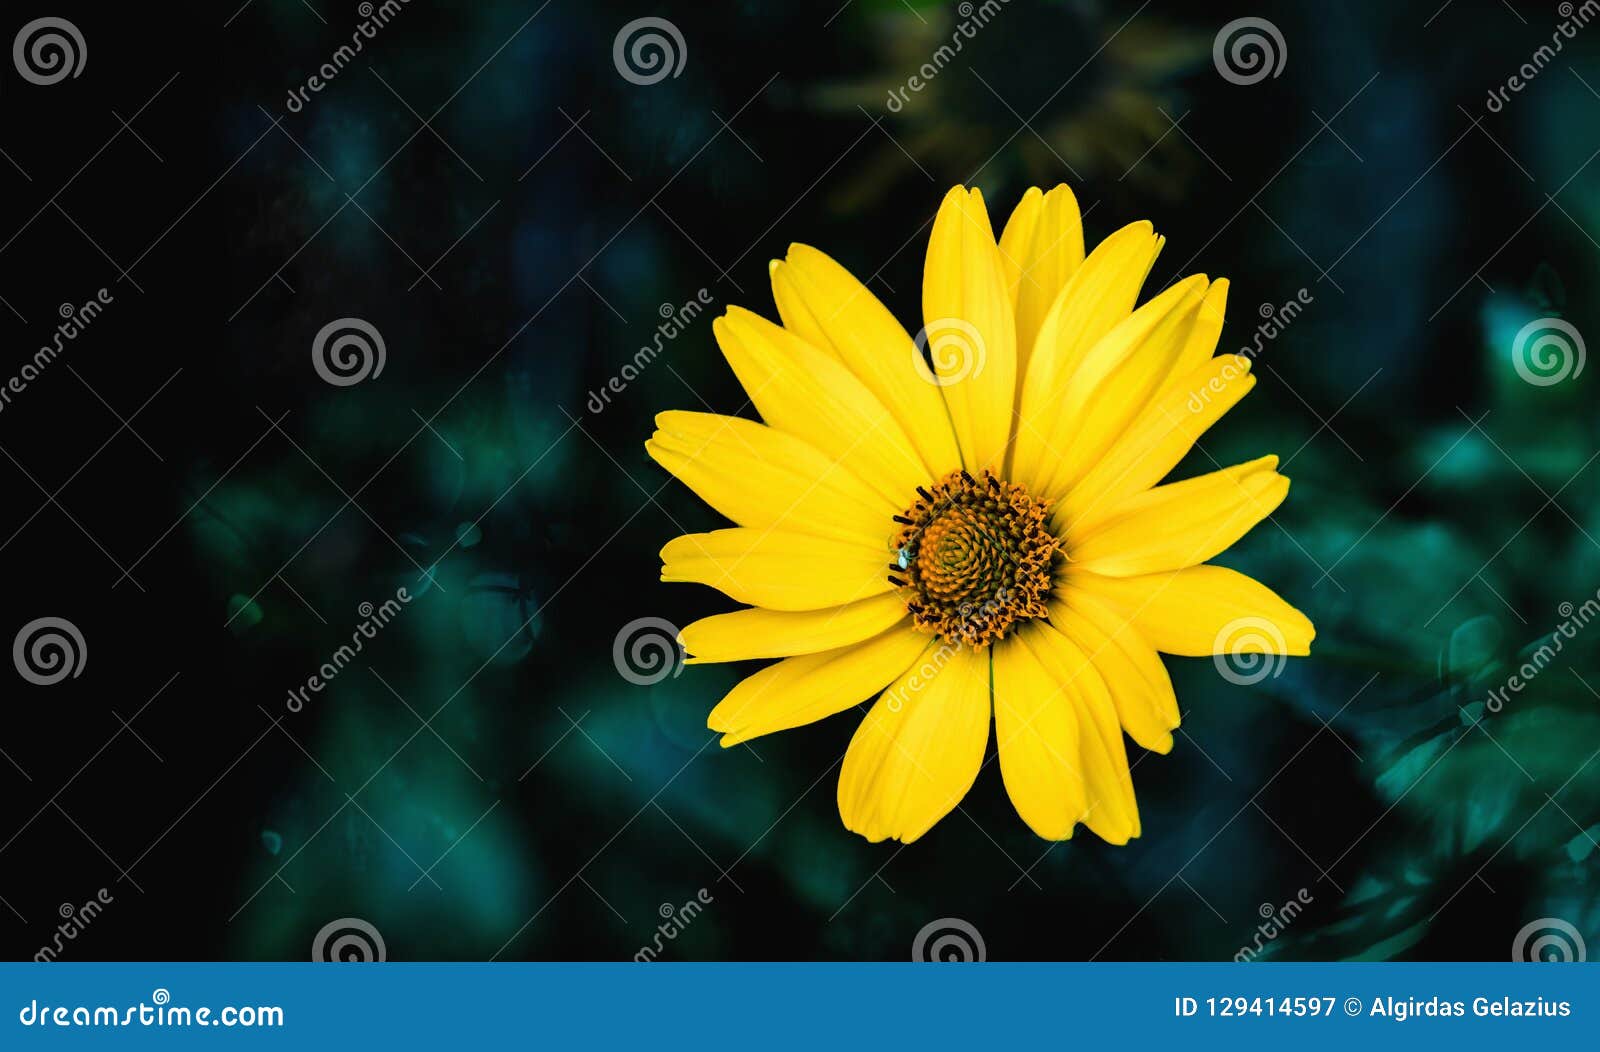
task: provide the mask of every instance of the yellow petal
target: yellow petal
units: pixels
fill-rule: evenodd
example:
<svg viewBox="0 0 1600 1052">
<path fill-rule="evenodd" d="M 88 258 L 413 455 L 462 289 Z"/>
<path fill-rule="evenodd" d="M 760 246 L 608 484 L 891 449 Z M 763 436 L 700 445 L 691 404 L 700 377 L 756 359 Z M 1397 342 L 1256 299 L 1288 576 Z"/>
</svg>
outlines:
<svg viewBox="0 0 1600 1052">
<path fill-rule="evenodd" d="M 905 671 L 930 645 L 929 637 L 907 626 L 894 628 L 866 642 L 820 653 L 788 658 L 763 669 L 736 685 L 708 716 L 708 728 L 724 735 L 721 742 L 725 748 L 762 735 L 807 724 L 844 710 L 870 697 Z"/>
<path fill-rule="evenodd" d="M 1020 279 L 1024 268 L 1022 260 L 1026 255 L 1043 209 L 1044 193 L 1037 187 L 1030 187 L 1024 194 L 1008 219 L 998 242 L 1002 270 L 1014 312 L 1018 300 Z"/>
<path fill-rule="evenodd" d="M 1180 383 L 1211 359 L 1223 326 L 1229 282 L 1224 277 L 1214 282 L 1207 291 L 1203 302 L 1198 310 L 1182 351 L 1168 379 L 1168 387 Z"/>
<path fill-rule="evenodd" d="M 1203 565 L 1172 572 L 1130 577 L 1107 577 L 1075 570 L 1068 571 L 1057 594 L 1070 604 L 1073 592 L 1081 588 L 1106 604 L 1161 652 L 1184 656 L 1207 656 L 1223 653 L 1259 653 L 1306 656 L 1316 632 L 1309 619 L 1267 587 L 1245 575 L 1220 566 Z"/>
<path fill-rule="evenodd" d="M 1042 443 L 1056 459 L 1040 472 L 1038 493 L 1053 499 L 1070 489 L 1107 451 L 1168 382 L 1207 287 L 1205 276 L 1197 275 L 1177 283 L 1138 309 L 1093 346 L 1067 385 L 1055 414 L 1028 424 L 1043 431 Z"/>
<path fill-rule="evenodd" d="M 1015 639 L 1007 639 L 993 646 L 993 697 L 996 739 L 1003 782 L 1016 811 L 1036 834 L 1050 840 L 1067 840 L 1088 809 L 1080 758 L 1079 729 L 1071 695 L 1042 667 L 1030 649 Z"/>
<path fill-rule="evenodd" d="M 684 627 L 678 636 L 692 663 L 737 661 L 755 658 L 773 658 L 815 653 L 855 644 L 886 631 L 907 617 L 905 602 L 898 594 L 892 592 L 840 607 L 809 611 L 775 611 L 753 608 L 704 618 Z"/>
<path fill-rule="evenodd" d="M 698 412 L 669 411 L 657 415 L 658 430 L 646 445 L 648 454 L 705 500 L 711 507 L 743 527 L 777 527 L 873 545 L 884 543 L 892 531 L 892 518 L 900 509 L 807 442 L 795 436 L 747 419 Z"/>
<path fill-rule="evenodd" d="M 961 465 L 953 428 L 937 387 L 919 375 L 920 350 L 887 308 L 844 267 L 816 248 L 791 244 L 786 261 L 774 263 L 771 275 L 775 298 L 785 326 L 839 359 L 891 413 L 910 438 L 927 470 L 936 478 Z"/>
<path fill-rule="evenodd" d="M 1076 268 L 1045 314 L 1027 360 L 1026 373 L 1022 373 L 1020 411 L 1011 471 L 1013 480 L 1030 488 L 1053 456 L 1042 440 L 1048 428 L 1044 422 L 1059 406 L 1068 384 L 1092 347 L 1132 312 L 1139 291 L 1163 243 L 1147 221 L 1128 225 L 1107 238 Z"/>
<path fill-rule="evenodd" d="M 978 776 L 987 744 L 990 715 L 989 650 L 935 645 L 875 703 L 852 738 L 843 763 L 838 789 L 838 803 L 844 826 L 874 842 L 893 837 L 910 844 L 959 803 Z"/>
<path fill-rule="evenodd" d="M 1069 601 L 1053 601 L 1049 621 L 1084 651 L 1104 679 L 1124 731 L 1144 748 L 1164 754 L 1170 751 L 1173 743 L 1171 732 L 1181 723 L 1176 697 L 1167 671 L 1156 649 L 1139 635 L 1136 629 L 1086 593 L 1074 592 Z"/>
<path fill-rule="evenodd" d="M 942 390 L 959 441 L 964 467 L 974 472 L 983 467 L 1002 468 L 1011 428 L 1016 369 L 1015 322 L 1000 255 L 980 191 L 956 187 L 947 194 L 934 222 L 927 255 L 923 287 L 924 330 L 933 362 L 933 372 Z"/>
<path fill-rule="evenodd" d="M 1070 698 L 1079 723 L 1079 763 L 1087 793 L 1087 810 L 1083 820 L 1090 829 L 1111 844 L 1123 844 L 1140 834 L 1140 821 L 1117 713 L 1101 674 L 1080 647 L 1046 622 L 1034 621 L 1018 633 L 1018 639 L 1029 648 L 1060 690 Z"/>
<path fill-rule="evenodd" d="M 742 308 L 732 307 L 712 324 L 718 343 L 758 412 L 769 425 L 804 439 L 901 508 L 908 504 L 916 487 L 933 479 L 898 423 L 864 385 L 836 359 L 784 329 Z"/>
<path fill-rule="evenodd" d="M 891 590 L 888 548 L 876 549 L 864 543 L 835 540 L 789 530 L 740 528 L 679 536 L 662 548 L 662 581 L 684 581 L 705 584 L 718 589 L 739 602 L 776 610 L 813 610 L 839 606 Z"/>
<path fill-rule="evenodd" d="M 1175 570 L 1204 562 L 1225 550 L 1279 506 L 1289 490 L 1289 479 L 1275 471 L 1279 458 L 1269 455 L 1260 459 L 1148 490 L 1069 524 L 1069 554 L 1074 564 L 1088 571 L 1109 576 L 1128 576 Z"/>
<path fill-rule="evenodd" d="M 1061 183 L 1042 195 L 1038 188 L 1029 189 L 1007 223 L 1000 240 L 1000 253 L 1016 318 L 1017 375 L 1019 395 L 1036 338 L 1046 316 L 1061 290 L 1084 260 L 1084 242 L 1078 201 L 1066 185 Z"/>
<path fill-rule="evenodd" d="M 1248 358 L 1226 354 L 1213 359 L 1159 395 L 1103 457 L 1058 503 L 1053 513 L 1056 524 L 1067 524 L 1153 486 L 1179 463 L 1200 436 L 1255 385 Z"/>
<path fill-rule="evenodd" d="M 769 276 L 780 321 L 785 328 L 808 343 L 836 357 L 840 357 L 804 296 L 796 280 L 794 268 L 786 266 L 786 260 L 772 259 L 768 263 Z M 791 253 L 795 246 L 791 245 Z"/>
</svg>

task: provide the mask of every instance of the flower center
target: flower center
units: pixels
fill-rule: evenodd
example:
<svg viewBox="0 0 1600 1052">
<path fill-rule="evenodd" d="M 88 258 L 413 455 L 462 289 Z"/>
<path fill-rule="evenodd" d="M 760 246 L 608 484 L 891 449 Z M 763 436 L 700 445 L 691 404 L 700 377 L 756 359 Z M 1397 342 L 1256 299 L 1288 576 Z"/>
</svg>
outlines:
<svg viewBox="0 0 1600 1052">
<path fill-rule="evenodd" d="M 894 520 L 902 525 L 894 541 L 899 553 L 890 581 L 902 589 L 907 606 L 919 630 L 942 636 L 947 642 L 983 646 L 1002 638 L 1014 623 L 1046 615 L 1053 559 L 1060 546 L 1045 524 L 1050 502 L 1033 498 L 1023 487 L 1003 481 L 985 469 L 976 477 L 963 470 L 948 474 L 930 489 L 918 487 L 919 500 Z"/>
</svg>

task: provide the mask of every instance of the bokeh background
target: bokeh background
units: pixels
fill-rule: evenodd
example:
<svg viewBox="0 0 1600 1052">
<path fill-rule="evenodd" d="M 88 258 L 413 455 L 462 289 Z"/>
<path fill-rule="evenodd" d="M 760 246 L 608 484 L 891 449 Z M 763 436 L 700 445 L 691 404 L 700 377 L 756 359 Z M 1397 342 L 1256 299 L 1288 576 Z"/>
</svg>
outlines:
<svg viewBox="0 0 1600 1052">
<path fill-rule="evenodd" d="M 925 924 L 956 917 L 978 929 L 990 959 L 1311 958 L 1504 959 L 1528 924 L 1600 939 L 1600 660 L 1583 605 L 1600 587 L 1600 502 L 1594 366 L 1580 371 L 1600 269 L 1600 25 L 1583 25 L 1537 61 L 1561 22 L 1600 21 L 1600 9 L 1494 0 L 1235 5 L 1013 0 L 981 7 L 910 0 L 404 3 L 322 90 L 288 101 L 363 21 L 343 0 L 232 0 L 164 6 L 11 3 L 4 34 L 39 16 L 69 18 L 88 49 L 80 75 L 44 87 L 0 68 L 2 372 L 13 375 L 56 330 L 58 306 L 111 296 L 102 314 L 0 412 L 0 536 L 8 635 L 43 615 L 67 618 L 86 640 L 78 676 L 40 687 L 6 669 L 0 749 L 0 932 L 9 956 L 31 958 L 92 897 L 105 902 L 58 952 L 68 958 L 303 959 L 329 922 L 357 917 L 381 933 L 388 959 L 630 958 L 649 945 L 664 959 L 905 958 Z M 1170 757 L 1130 748 L 1145 834 L 1129 846 L 1039 842 L 1013 814 L 991 764 L 962 808 L 913 846 L 870 845 L 841 829 L 832 795 L 855 719 L 848 715 L 723 752 L 703 725 L 707 711 L 745 669 L 695 666 L 658 677 L 613 655 L 620 632 L 643 617 L 677 625 L 729 606 L 707 590 L 657 582 L 659 546 L 718 519 L 643 455 L 654 414 L 669 407 L 750 413 L 711 339 L 710 317 L 734 302 L 771 314 L 766 262 L 802 240 L 850 265 L 914 332 L 927 227 L 950 184 L 978 184 L 1001 217 L 1027 186 L 1068 182 L 1079 196 L 1090 241 L 1143 217 L 1169 238 L 1150 289 L 1197 270 L 1234 282 L 1223 349 L 1247 349 L 1285 302 L 1303 307 L 1259 347 L 1260 386 L 1184 465 L 1195 472 L 1276 450 L 1296 483 L 1285 506 L 1222 560 L 1270 582 L 1317 622 L 1316 652 L 1239 686 L 1204 659 L 1169 659 L 1186 721 Z M 311 362 L 318 330 L 354 316 L 383 335 L 384 371 L 347 387 L 324 382 Z M 677 76 L 623 76 L 612 49 L 625 24 L 653 15 L 681 35 Z M 1224 76 L 1212 53 L 1219 29 L 1249 15 L 1278 30 L 1276 76 Z M 287 699 L 399 588 L 413 597 L 326 689 L 292 712 Z M 619 393 L 590 404 L 677 307 L 710 300 Z M 926 87 L 892 108 L 889 94 L 956 40 Z M 1574 327 L 1538 354 L 1521 330 L 1552 318 Z M 1488 701 L 1546 643 L 1527 688 Z M 1491 107 L 1490 94 L 1535 60 L 1534 75 Z"/>
</svg>

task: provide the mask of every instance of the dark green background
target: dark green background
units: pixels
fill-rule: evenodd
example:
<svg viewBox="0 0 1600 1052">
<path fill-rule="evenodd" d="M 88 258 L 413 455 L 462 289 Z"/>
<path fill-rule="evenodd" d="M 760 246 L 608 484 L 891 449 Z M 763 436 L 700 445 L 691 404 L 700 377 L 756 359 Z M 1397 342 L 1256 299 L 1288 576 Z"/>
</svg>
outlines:
<svg viewBox="0 0 1600 1052">
<path fill-rule="evenodd" d="M 1011 0 L 900 114 L 885 103 L 961 20 L 953 5 L 874 0 L 812 3 L 411 3 L 299 114 L 284 100 L 352 31 L 353 4 L 231 1 L 151 13 L 11 5 L 3 31 L 43 13 L 72 17 L 90 43 L 83 76 L 48 89 L 3 72 L 5 225 L 22 230 L 0 255 L 8 375 L 49 336 L 56 304 L 111 290 L 111 307 L 53 368 L 3 413 L 8 631 L 49 613 L 79 625 L 92 657 L 82 676 L 54 688 L 8 685 L 0 859 L 0 932 L 17 958 L 49 941 L 57 909 L 107 888 L 114 900 L 62 957 L 303 958 L 324 923 L 359 916 L 383 932 L 389 958 L 632 958 L 672 904 L 712 899 L 661 958 L 904 958 L 927 922 L 957 916 L 978 927 L 991 958 L 1231 959 L 1275 904 L 1310 899 L 1268 956 L 1505 959 L 1524 924 L 1552 916 L 1600 938 L 1595 839 L 1600 833 L 1600 666 L 1589 627 L 1497 713 L 1484 700 L 1600 583 L 1594 370 L 1544 387 L 1513 370 L 1514 335 L 1543 316 L 1596 333 L 1600 29 L 1590 25 L 1497 114 L 1485 102 L 1556 28 L 1549 3 L 1135 4 Z M 798 240 L 833 253 L 916 330 L 926 227 L 950 184 L 981 185 L 999 223 L 1025 187 L 1061 181 L 1078 193 L 1090 242 L 1143 217 L 1169 238 L 1150 288 L 1194 270 L 1233 280 L 1223 350 L 1249 346 L 1261 309 L 1305 293 L 1311 304 L 1258 358 L 1259 386 L 1190 459 L 1192 472 L 1277 451 L 1295 485 L 1282 509 L 1222 560 L 1266 580 L 1317 623 L 1315 652 L 1250 688 L 1227 683 L 1208 660 L 1170 659 L 1186 732 L 1167 758 L 1130 751 L 1144 832 L 1130 847 L 1038 841 L 1011 811 L 993 763 L 959 811 L 913 846 L 869 845 L 841 828 L 832 794 L 853 714 L 722 752 L 703 719 L 743 669 L 695 666 L 650 687 L 630 684 L 612 663 L 618 630 L 644 616 L 681 624 L 732 605 L 705 589 L 657 582 L 659 546 L 718 519 L 643 455 L 654 414 L 670 407 L 736 413 L 745 402 L 701 317 L 598 415 L 585 402 L 653 337 L 660 309 L 698 294 L 772 314 L 765 264 Z M 318 380 L 308 350 L 322 325 L 344 315 L 371 321 L 388 346 L 383 375 L 346 389 Z M 1210 47 L 1221 24 L 1246 14 L 1270 18 L 1288 45 L 1282 75 L 1243 87 L 1219 77 Z M 682 76 L 639 87 L 617 75 L 611 40 L 626 21 L 667 16 L 688 45 Z M 297 714 L 284 701 L 355 630 L 359 605 L 422 592 L 332 687 Z"/>
</svg>

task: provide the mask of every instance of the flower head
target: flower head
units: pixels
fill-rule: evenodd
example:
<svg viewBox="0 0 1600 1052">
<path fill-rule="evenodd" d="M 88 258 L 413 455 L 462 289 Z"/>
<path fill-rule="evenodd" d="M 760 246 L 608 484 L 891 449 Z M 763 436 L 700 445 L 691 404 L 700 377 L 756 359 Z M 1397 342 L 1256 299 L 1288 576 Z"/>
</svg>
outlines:
<svg viewBox="0 0 1600 1052">
<path fill-rule="evenodd" d="M 1162 241 L 1146 221 L 1123 227 L 1085 256 L 1078 204 L 1066 186 L 1027 192 L 997 242 L 979 191 L 952 188 L 933 223 L 923 285 L 924 328 L 914 340 L 865 286 L 823 252 L 797 244 L 770 271 L 781 326 L 735 306 L 713 326 L 720 346 L 764 423 L 698 412 L 662 412 L 648 453 L 737 526 L 678 538 L 664 546 L 662 579 L 712 585 L 750 608 L 707 618 L 684 628 L 681 641 L 694 662 L 781 658 L 738 684 L 709 714 L 725 746 L 841 713 L 878 694 L 844 756 L 837 796 L 844 825 L 872 840 L 915 840 L 960 802 L 983 768 L 992 718 L 1002 779 L 1018 813 L 1043 838 L 1067 839 L 1080 821 L 1112 844 L 1140 835 L 1140 824 L 1122 734 L 1161 754 L 1171 749 L 1180 711 L 1160 655 L 1306 655 L 1315 631 L 1307 618 L 1253 578 L 1207 563 L 1279 506 L 1289 488 L 1274 455 L 1179 482 L 1162 482 L 1200 437 L 1255 384 L 1247 357 L 1214 354 L 1228 283 L 1189 276 L 1135 307 Z"/>
</svg>

